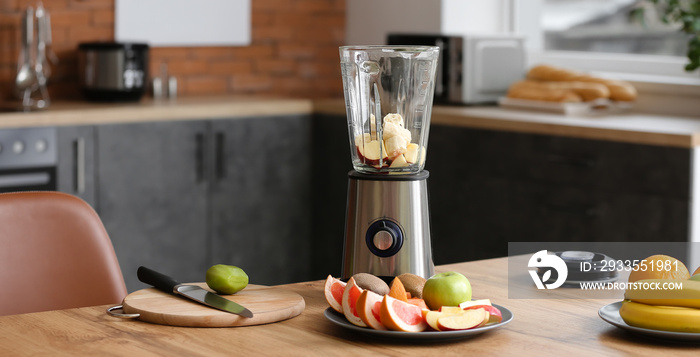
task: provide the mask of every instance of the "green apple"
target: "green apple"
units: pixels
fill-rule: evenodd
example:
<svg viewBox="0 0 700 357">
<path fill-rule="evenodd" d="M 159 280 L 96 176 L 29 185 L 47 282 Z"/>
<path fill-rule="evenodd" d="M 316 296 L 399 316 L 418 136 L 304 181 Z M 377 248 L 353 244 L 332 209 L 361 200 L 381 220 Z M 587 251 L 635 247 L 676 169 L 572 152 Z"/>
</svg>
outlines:
<svg viewBox="0 0 700 357">
<path fill-rule="evenodd" d="M 243 289 L 248 285 L 249 279 L 246 273 L 241 268 L 230 265 L 218 264 L 209 268 L 206 273 L 206 283 L 211 289 L 221 294 L 233 294 Z"/>
<path fill-rule="evenodd" d="M 463 275 L 457 272 L 442 272 L 434 275 L 427 280 L 422 291 L 424 301 L 431 310 L 437 310 L 444 306 L 459 306 L 460 303 L 471 300 L 472 294 L 472 289 L 469 280 Z"/>
<path fill-rule="evenodd" d="M 689 279 L 692 280 L 700 281 L 700 273 L 699 273 L 697 274 L 696 274 L 690 277 Z"/>
</svg>

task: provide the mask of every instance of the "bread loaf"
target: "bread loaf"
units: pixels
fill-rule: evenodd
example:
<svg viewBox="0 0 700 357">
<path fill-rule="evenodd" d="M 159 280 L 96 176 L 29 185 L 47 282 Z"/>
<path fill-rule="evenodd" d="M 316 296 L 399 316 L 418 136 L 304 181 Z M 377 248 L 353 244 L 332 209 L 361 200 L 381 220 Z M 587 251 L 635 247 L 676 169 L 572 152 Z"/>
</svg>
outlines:
<svg viewBox="0 0 700 357">
<path fill-rule="evenodd" d="M 610 93 L 610 99 L 620 101 L 632 101 L 636 100 L 637 92 L 634 86 L 626 82 L 617 80 L 610 80 L 592 76 L 585 73 L 547 65 L 539 65 L 531 68 L 527 74 L 527 78 L 531 80 L 540 81 L 567 82 L 575 82 L 596 83 L 605 85 L 608 89 Z"/>
<path fill-rule="evenodd" d="M 582 98 L 572 90 L 564 88 L 553 88 L 536 81 L 529 81 L 525 80 L 516 82 L 511 85 L 508 90 L 507 97 L 511 98 L 532 100 L 554 102 L 581 102 Z"/>
</svg>

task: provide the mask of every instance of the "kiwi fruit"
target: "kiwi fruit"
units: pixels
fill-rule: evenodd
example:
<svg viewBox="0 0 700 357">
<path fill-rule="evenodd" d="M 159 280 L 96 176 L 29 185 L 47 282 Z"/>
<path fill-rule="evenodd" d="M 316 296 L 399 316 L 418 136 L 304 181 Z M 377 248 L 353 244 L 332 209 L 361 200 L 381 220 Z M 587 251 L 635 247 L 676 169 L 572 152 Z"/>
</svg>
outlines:
<svg viewBox="0 0 700 357">
<path fill-rule="evenodd" d="M 357 273 L 352 276 L 355 281 L 356 285 L 363 289 L 372 291 L 382 296 L 388 294 L 389 294 L 390 289 L 388 285 L 385 281 L 378 277 L 374 275 L 367 273 Z"/>
<path fill-rule="evenodd" d="M 409 273 L 405 273 L 398 276 L 399 280 L 401 281 L 404 286 L 405 290 L 411 294 L 411 297 L 418 298 L 422 298 L 422 293 L 424 285 L 425 285 L 426 279 L 420 276 L 413 274 Z"/>
</svg>

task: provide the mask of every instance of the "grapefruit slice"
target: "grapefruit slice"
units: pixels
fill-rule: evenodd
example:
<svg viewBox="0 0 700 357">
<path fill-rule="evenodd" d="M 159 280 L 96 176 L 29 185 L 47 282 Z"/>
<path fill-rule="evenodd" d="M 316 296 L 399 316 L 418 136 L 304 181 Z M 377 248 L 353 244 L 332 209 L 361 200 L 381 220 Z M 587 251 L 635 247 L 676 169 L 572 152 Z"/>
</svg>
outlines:
<svg viewBox="0 0 700 357">
<path fill-rule="evenodd" d="M 380 313 L 382 324 L 391 330 L 407 332 L 423 332 L 428 326 L 424 320 L 422 311 L 420 307 L 399 300 L 387 295 L 385 295 L 382 301 Z"/>
<path fill-rule="evenodd" d="M 398 299 L 402 301 L 407 302 L 408 297 L 404 286 L 399 278 L 394 278 L 391 284 L 390 290 L 388 295 L 394 298 Z"/>
<path fill-rule="evenodd" d="M 329 275 L 326 280 L 324 290 L 326 299 L 331 308 L 340 313 L 343 313 L 342 304 L 342 296 L 346 286 L 346 283 Z"/>
<path fill-rule="evenodd" d="M 353 324 L 360 327 L 365 327 L 367 326 L 358 315 L 356 303 L 360 296 L 363 291 L 363 289 L 356 285 L 354 278 L 350 278 L 344 290 L 342 298 L 342 309 L 343 313 L 348 321 Z"/>
<path fill-rule="evenodd" d="M 358 316 L 368 326 L 374 329 L 381 330 L 386 330 L 386 327 L 381 323 L 380 318 L 381 303 L 383 299 L 382 296 L 369 290 L 364 290 L 361 294 L 356 304 Z"/>
</svg>

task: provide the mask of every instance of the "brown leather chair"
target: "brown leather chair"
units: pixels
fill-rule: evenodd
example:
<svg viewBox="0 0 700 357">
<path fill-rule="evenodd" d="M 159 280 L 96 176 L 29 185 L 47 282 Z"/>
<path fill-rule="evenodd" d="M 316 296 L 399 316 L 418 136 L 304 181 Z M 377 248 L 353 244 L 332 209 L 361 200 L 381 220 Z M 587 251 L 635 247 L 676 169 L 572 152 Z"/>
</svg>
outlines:
<svg viewBox="0 0 700 357">
<path fill-rule="evenodd" d="M 120 303 L 127 294 L 123 277 L 110 239 L 98 215 L 87 203 L 72 195 L 56 192 L 20 192 L 0 194 L 0 316 L 14 314 L 116 303 Z"/>
</svg>

